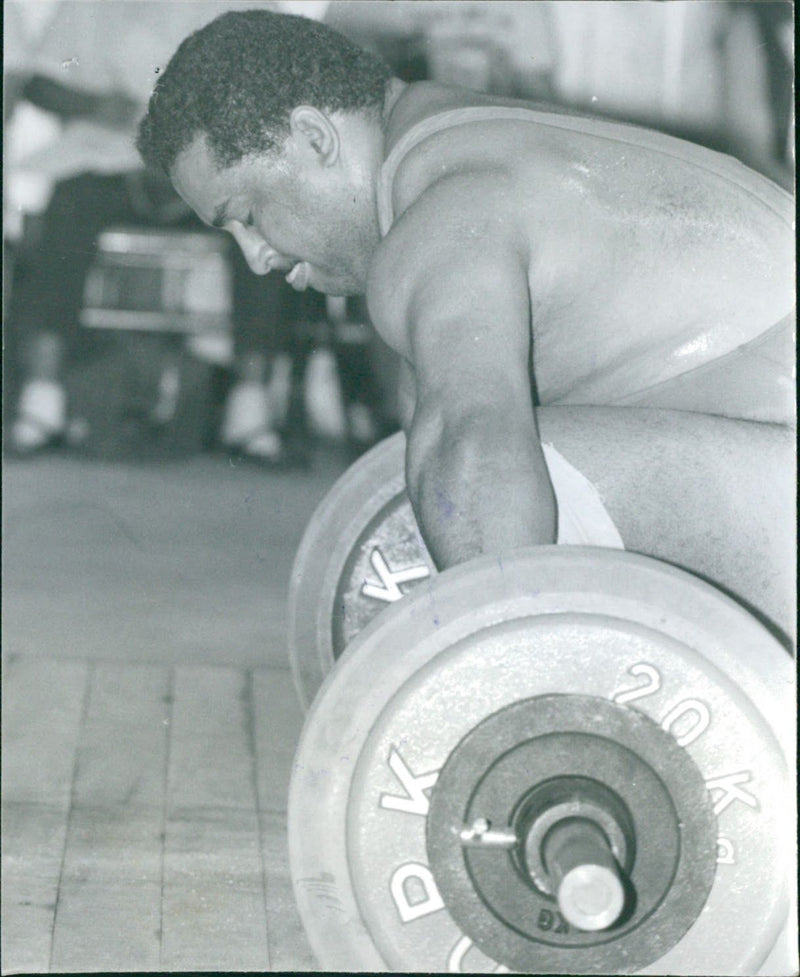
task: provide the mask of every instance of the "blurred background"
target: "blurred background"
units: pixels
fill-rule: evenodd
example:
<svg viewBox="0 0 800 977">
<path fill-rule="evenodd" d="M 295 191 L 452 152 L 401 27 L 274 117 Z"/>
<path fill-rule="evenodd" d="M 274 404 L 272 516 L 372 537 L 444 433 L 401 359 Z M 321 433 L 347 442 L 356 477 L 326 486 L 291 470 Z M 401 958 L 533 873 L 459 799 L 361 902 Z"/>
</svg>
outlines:
<svg viewBox="0 0 800 977">
<path fill-rule="evenodd" d="M 430 79 L 649 125 L 733 155 L 787 187 L 793 186 L 793 14 L 791 2 L 703 0 L 653 2 L 354 0 L 280 2 L 169 0 L 8 0 L 4 5 L 4 445 L 8 454 L 29 455 L 57 450 L 105 460 L 174 458 L 215 451 L 277 469 L 308 466 L 317 443 L 342 445 L 350 458 L 396 426 L 393 357 L 369 331 L 364 303 L 294 294 L 283 281 L 253 277 L 227 239 L 200 226 L 160 176 L 142 171 L 133 143 L 135 128 L 158 74 L 181 39 L 225 9 L 265 6 L 322 19 L 381 55 L 404 80 Z"/>
</svg>

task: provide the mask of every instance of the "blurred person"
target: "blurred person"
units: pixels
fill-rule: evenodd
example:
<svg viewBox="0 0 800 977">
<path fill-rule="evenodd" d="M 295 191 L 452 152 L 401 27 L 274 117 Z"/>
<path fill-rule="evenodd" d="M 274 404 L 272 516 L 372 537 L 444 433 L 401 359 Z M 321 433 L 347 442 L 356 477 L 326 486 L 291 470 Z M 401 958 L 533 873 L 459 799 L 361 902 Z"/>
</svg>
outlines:
<svg viewBox="0 0 800 977">
<path fill-rule="evenodd" d="M 3 320 L 5 324 L 19 244 L 23 234 L 24 220 L 23 211 L 36 210 L 49 192 L 48 180 L 27 174 L 21 177 L 15 170 L 16 157 L 21 138 L 29 147 L 32 143 L 42 145 L 54 138 L 59 125 L 55 118 L 30 106 L 21 96 L 29 65 L 38 43 L 59 0 L 43 0 L 35 5 L 12 1 L 3 5 L 3 114 L 4 174 L 14 173 L 14 179 L 3 179 Z"/>
<path fill-rule="evenodd" d="M 218 0 L 177 3 L 150 0 L 60 0 L 36 48 L 25 57 L 22 34 L 6 39 L 7 91 L 6 112 L 25 100 L 62 121 L 56 140 L 17 162 L 20 167 L 47 175 L 53 186 L 28 263 L 12 289 L 8 321 L 22 351 L 21 383 L 10 435 L 11 448 L 25 454 L 60 443 L 68 429 L 68 406 L 64 378 L 67 368 L 79 360 L 95 337 L 83 335 L 79 323 L 85 279 L 96 252 L 97 234 L 112 224 L 197 229 L 197 220 L 160 172 L 145 170 L 135 147 L 136 123 L 143 114 L 155 81 L 179 39 L 225 10 L 261 6 L 265 3 Z M 234 263 L 234 381 L 220 439 L 225 446 L 271 463 L 285 460 L 266 385 L 276 350 L 286 345 L 280 337 L 283 318 L 291 322 L 294 293 L 286 286 L 260 282 L 242 274 L 243 258 L 237 254 Z M 6 11 L 7 24 L 19 23 L 19 10 Z M 263 314 L 252 315 L 257 304 L 263 304 Z"/>
<path fill-rule="evenodd" d="M 240 251 L 233 256 L 234 335 L 234 358 L 232 382 L 226 397 L 217 441 L 223 450 L 239 459 L 278 469 L 305 465 L 309 462 L 308 447 L 309 432 L 303 395 L 303 380 L 313 347 L 314 323 L 328 329 L 324 296 L 312 289 L 300 294 L 280 278 L 274 276 L 263 278 L 253 276 Z"/>
<path fill-rule="evenodd" d="M 65 434 L 67 408 L 63 377 L 66 364 L 78 351 L 78 319 L 86 274 L 94 256 L 96 235 L 113 222 L 160 223 L 160 218 L 187 217 L 185 208 L 161 187 L 160 197 L 172 213 L 157 214 L 146 193 L 141 162 L 132 150 L 131 138 L 159 66 L 158 43 L 147 36 L 150 5 L 139 3 L 80 3 L 60 2 L 27 65 L 18 62 L 9 74 L 18 97 L 61 119 L 61 129 L 54 141 L 18 162 L 19 167 L 48 177 L 52 185 L 50 200 L 45 209 L 29 265 L 14 287 L 8 318 L 23 350 L 23 377 L 15 418 L 11 427 L 11 444 L 19 452 L 46 447 Z M 171 41 L 159 45 L 162 60 Z M 178 31 L 192 28 L 185 20 Z"/>
</svg>

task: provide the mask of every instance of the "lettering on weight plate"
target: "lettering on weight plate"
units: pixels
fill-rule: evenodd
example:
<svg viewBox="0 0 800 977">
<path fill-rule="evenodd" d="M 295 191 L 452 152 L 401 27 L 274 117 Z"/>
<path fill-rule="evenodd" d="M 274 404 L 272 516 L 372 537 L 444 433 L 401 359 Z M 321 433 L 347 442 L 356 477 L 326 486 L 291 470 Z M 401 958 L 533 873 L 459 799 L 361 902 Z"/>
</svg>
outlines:
<svg viewBox="0 0 800 977">
<path fill-rule="evenodd" d="M 649 663 L 640 662 L 629 667 L 628 673 L 635 677 L 641 676 L 646 680 L 641 684 L 629 689 L 619 690 L 612 695 L 611 699 L 618 704 L 622 704 L 636 700 L 655 693 L 661 686 L 661 676 L 657 669 Z"/>
<path fill-rule="evenodd" d="M 430 576 L 430 570 L 425 564 L 394 571 L 390 569 L 380 550 L 376 547 L 372 551 L 370 561 L 381 583 L 365 580 L 360 592 L 365 596 L 386 602 L 394 602 L 400 600 L 403 594 L 398 585 L 421 579 Z"/>
<path fill-rule="evenodd" d="M 723 792 L 714 800 L 713 814 L 717 817 L 734 802 L 738 801 L 756 810 L 760 809 L 758 799 L 751 793 L 744 789 L 742 785 L 752 781 L 752 773 L 748 771 L 741 771 L 706 780 L 705 785 L 710 794 L 715 791 Z"/>
<path fill-rule="evenodd" d="M 661 725 L 664 730 L 673 734 L 679 746 L 685 747 L 695 741 L 709 726 L 711 722 L 711 715 L 707 705 L 698 699 L 688 698 L 679 703 L 669 711 L 662 721 Z M 689 725 L 683 724 L 684 732 L 676 733 L 673 727 L 682 717 L 689 717 Z"/>
<path fill-rule="evenodd" d="M 719 836 L 717 839 L 717 851 L 716 864 L 735 864 L 735 849 L 732 841 L 728 837 Z"/>
<path fill-rule="evenodd" d="M 382 793 L 380 797 L 379 806 L 386 809 L 390 809 L 426 817 L 429 809 L 429 801 L 425 792 L 433 787 L 438 777 L 438 770 L 416 775 L 408 767 L 397 749 L 393 746 L 390 752 L 388 763 L 395 776 L 405 791 L 405 797 L 387 793 Z"/>
<path fill-rule="evenodd" d="M 461 973 L 468 972 L 461 968 L 465 958 L 474 945 L 471 939 L 466 936 L 462 936 L 453 948 L 448 958 L 447 970 L 451 973 Z M 500 974 L 506 974 L 510 973 L 509 968 L 499 963 L 493 970 L 488 972 Z"/>
<path fill-rule="evenodd" d="M 712 717 L 708 706 L 700 700 L 693 698 L 687 698 L 671 708 L 663 718 L 661 725 L 664 730 L 673 734 L 678 744 L 684 748 L 700 737 L 710 725 Z M 632 688 L 619 690 L 611 695 L 611 700 L 618 704 L 630 703 L 655 693 L 661 688 L 662 680 L 659 671 L 650 663 L 640 662 L 629 667 L 628 673 L 634 676 L 643 678 L 644 682 Z"/>
<path fill-rule="evenodd" d="M 440 910 L 444 908 L 444 903 L 437 889 L 432 873 L 428 867 L 420 863 L 410 862 L 402 865 L 395 870 L 390 880 L 390 891 L 402 922 L 406 923 Z"/>
</svg>

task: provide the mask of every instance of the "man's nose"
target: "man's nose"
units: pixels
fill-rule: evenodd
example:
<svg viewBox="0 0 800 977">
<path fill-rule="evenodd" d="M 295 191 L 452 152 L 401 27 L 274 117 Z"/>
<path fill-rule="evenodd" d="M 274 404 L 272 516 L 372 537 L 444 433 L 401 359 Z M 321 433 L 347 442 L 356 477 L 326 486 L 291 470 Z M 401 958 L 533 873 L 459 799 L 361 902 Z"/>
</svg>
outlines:
<svg viewBox="0 0 800 977">
<path fill-rule="evenodd" d="M 273 268 L 275 254 L 257 231 L 235 221 L 230 224 L 230 231 L 241 250 L 251 271 L 257 275 L 265 275 Z"/>
</svg>

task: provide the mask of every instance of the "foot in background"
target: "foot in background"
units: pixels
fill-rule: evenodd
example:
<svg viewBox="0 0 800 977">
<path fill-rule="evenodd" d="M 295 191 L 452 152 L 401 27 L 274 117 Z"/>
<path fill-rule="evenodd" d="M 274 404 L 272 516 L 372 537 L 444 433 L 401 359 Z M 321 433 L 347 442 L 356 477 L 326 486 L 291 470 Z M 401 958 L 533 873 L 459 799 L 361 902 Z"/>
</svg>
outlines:
<svg viewBox="0 0 800 977">
<path fill-rule="evenodd" d="M 61 378 L 63 359 L 63 342 L 57 334 L 42 331 L 31 339 L 27 353 L 27 376 L 23 381 L 14 419 L 10 432 L 10 447 L 13 453 L 24 455 L 32 455 L 60 445 L 71 438 L 67 414 L 67 393 Z"/>
<path fill-rule="evenodd" d="M 66 394 L 62 385 L 55 380 L 33 379 L 24 383 L 17 408 L 17 415 L 11 428 L 11 445 L 13 452 L 21 454 L 34 454 L 62 443 L 66 427 Z"/>
<path fill-rule="evenodd" d="M 271 381 L 269 385 L 253 375 L 253 370 L 243 372 L 241 377 L 231 388 L 225 406 L 220 434 L 220 441 L 224 449 L 234 456 L 274 469 L 301 467 L 308 464 L 308 455 L 281 433 L 286 412 L 285 404 L 280 403 L 279 390 L 273 389 L 277 384 Z M 274 382 L 284 378 L 282 371 L 275 371 Z"/>
</svg>

